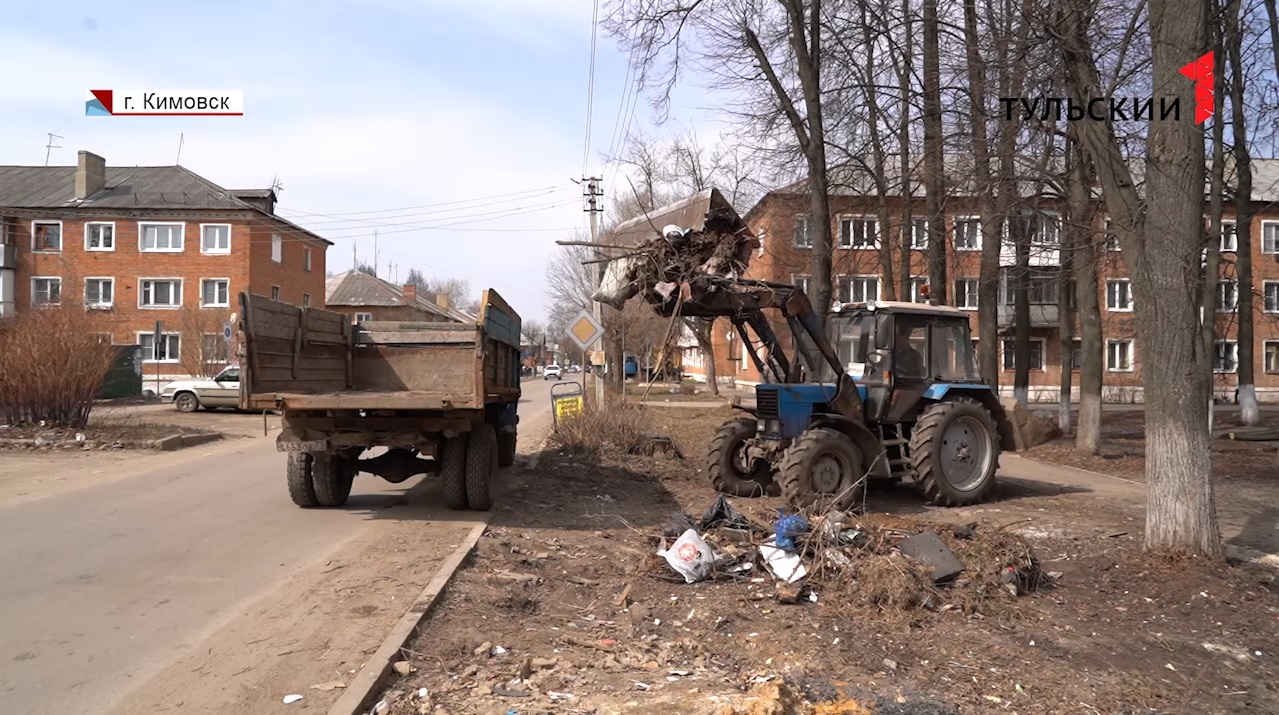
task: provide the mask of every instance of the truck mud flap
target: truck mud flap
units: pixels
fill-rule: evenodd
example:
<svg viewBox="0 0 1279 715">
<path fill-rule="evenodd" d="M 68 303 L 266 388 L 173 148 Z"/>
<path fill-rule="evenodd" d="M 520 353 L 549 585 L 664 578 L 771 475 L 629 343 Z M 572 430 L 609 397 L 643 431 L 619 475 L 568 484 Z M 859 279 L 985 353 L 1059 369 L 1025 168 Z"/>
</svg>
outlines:
<svg viewBox="0 0 1279 715">
<path fill-rule="evenodd" d="M 277 451 L 293 453 L 294 452 L 325 452 L 329 449 L 327 440 L 311 440 L 309 441 L 277 441 Z"/>
</svg>

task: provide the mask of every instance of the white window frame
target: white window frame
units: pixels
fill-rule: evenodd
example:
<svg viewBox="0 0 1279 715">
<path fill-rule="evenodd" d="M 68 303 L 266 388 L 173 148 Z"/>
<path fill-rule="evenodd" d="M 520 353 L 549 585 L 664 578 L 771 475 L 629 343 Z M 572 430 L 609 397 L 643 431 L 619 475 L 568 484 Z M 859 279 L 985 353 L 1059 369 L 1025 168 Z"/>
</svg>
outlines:
<svg viewBox="0 0 1279 715">
<path fill-rule="evenodd" d="M 1266 280 L 1262 282 L 1263 312 L 1268 313 L 1279 313 L 1279 281 L 1274 281 Z M 1273 287 L 1274 295 L 1273 308 L 1269 304 L 1269 293 Z"/>
<path fill-rule="evenodd" d="M 200 253 L 208 255 L 227 255 L 231 253 L 232 233 L 232 224 L 226 223 L 199 223 L 200 241 Z M 205 232 L 206 228 L 225 228 L 227 233 L 227 245 L 225 249 L 219 248 L 211 250 L 206 250 L 205 241 Z"/>
<path fill-rule="evenodd" d="M 200 362 L 207 364 L 222 364 L 230 362 L 230 347 L 226 342 L 222 333 L 201 333 L 200 356 Z M 206 350 L 206 343 L 212 343 L 218 346 L 212 350 L 213 356 Z"/>
<path fill-rule="evenodd" d="M 139 251 L 143 253 L 182 253 L 185 249 L 185 222 L 163 221 L 137 221 L 138 235 L 138 241 Z M 163 248 L 146 248 L 144 244 L 146 228 L 149 226 L 179 226 L 179 239 L 180 245 L 176 248 L 171 247 Z"/>
<path fill-rule="evenodd" d="M 1122 250 L 1120 246 L 1117 234 L 1112 231 L 1112 218 L 1106 217 L 1104 223 L 1104 234 L 1106 243 L 1105 250 L 1109 252 L 1121 252 Z"/>
<path fill-rule="evenodd" d="M 791 280 L 792 284 L 800 288 L 811 300 L 811 295 L 809 291 L 811 284 L 811 276 L 806 274 L 791 274 Z"/>
<path fill-rule="evenodd" d="M 962 310 L 974 311 L 978 310 L 978 306 L 980 286 L 980 280 L 976 278 L 958 278 L 956 281 L 955 291 L 956 307 Z M 972 283 L 976 284 L 974 291 L 970 293 L 966 290 L 962 292 L 965 301 L 960 300 L 961 291 L 959 291 L 959 283 Z M 972 305 L 965 305 L 968 295 L 973 295 L 974 301 Z"/>
<path fill-rule="evenodd" d="M 168 364 L 175 364 L 180 362 L 181 358 L 181 332 L 162 332 L 161 336 L 165 341 L 167 347 L 170 338 L 176 338 L 178 346 L 177 356 L 173 357 L 167 357 L 162 360 L 158 360 L 154 359 L 155 351 L 155 346 L 153 345 L 152 359 L 146 359 L 143 344 L 144 337 L 151 337 L 154 343 L 154 331 L 137 331 L 137 343 L 140 347 L 143 355 L 142 359 L 142 363 Z"/>
<path fill-rule="evenodd" d="M 1221 220 L 1221 234 L 1219 237 L 1219 253 L 1237 253 L 1238 247 L 1237 220 Z M 1226 241 L 1227 236 L 1226 229 L 1227 225 L 1233 229 L 1229 235 L 1231 240 L 1228 245 Z"/>
<path fill-rule="evenodd" d="M 181 277 L 143 277 L 138 279 L 137 288 L 138 308 L 144 310 L 176 310 L 181 308 L 183 303 L 184 281 Z M 177 304 L 149 305 L 143 302 L 146 291 L 144 285 L 149 282 L 169 282 L 178 284 L 175 292 Z"/>
<path fill-rule="evenodd" d="M 877 217 L 859 214 L 842 215 L 839 220 L 839 248 L 848 249 L 858 249 L 862 250 L 876 248 L 879 244 L 879 226 Z M 856 222 L 869 226 L 873 236 L 869 243 L 863 241 L 859 243 L 854 240 L 853 227 Z"/>
<path fill-rule="evenodd" d="M 928 276 L 910 276 L 908 279 L 908 295 L 910 302 L 919 303 L 924 303 L 928 300 L 922 293 L 923 288 L 928 286 Z"/>
<path fill-rule="evenodd" d="M 312 257 L 312 248 L 304 246 L 304 271 L 311 272 L 313 268 Z"/>
<path fill-rule="evenodd" d="M 849 288 L 849 303 L 854 303 L 870 301 L 878 301 L 880 293 L 880 278 L 876 275 L 844 275 L 839 277 L 840 283 L 837 287 L 837 297 L 843 298 L 838 294 L 842 293 L 843 282 L 848 282 Z M 854 296 L 853 285 L 854 281 L 874 281 L 875 289 L 875 294 L 874 298 L 866 298 L 864 288 L 863 291 L 863 301 L 857 301 Z"/>
<path fill-rule="evenodd" d="M 311 295 L 308 293 L 303 293 L 302 300 L 302 307 L 307 308 L 311 307 Z"/>
<path fill-rule="evenodd" d="M 1214 303 L 1216 312 L 1226 314 L 1233 313 L 1237 310 L 1238 306 L 1239 289 L 1238 282 L 1233 280 L 1218 280 L 1214 292 Z M 1220 298 L 1222 298 L 1221 290 L 1224 285 L 1230 285 L 1233 299 L 1229 306 L 1222 306 Z"/>
<path fill-rule="evenodd" d="M 225 308 L 230 307 L 231 294 L 229 277 L 208 277 L 200 279 L 200 288 L 199 299 L 201 308 Z M 226 303 L 206 303 L 204 299 L 205 297 L 205 284 L 209 282 L 224 282 L 227 287 L 226 293 L 227 297 Z"/>
<path fill-rule="evenodd" d="M 1274 374 L 1279 373 L 1279 340 L 1265 340 L 1263 343 L 1263 372 L 1267 374 Z M 1272 367 L 1268 361 L 1268 352 L 1271 345 L 1275 346 L 1277 355 L 1276 364 Z"/>
<path fill-rule="evenodd" d="M 35 307 L 54 307 L 62 305 L 63 289 L 63 279 L 59 276 L 32 276 L 30 279 L 30 297 L 31 305 Z M 51 281 L 56 282 L 58 289 L 58 300 L 55 302 L 37 302 L 36 297 L 36 281 Z"/>
<path fill-rule="evenodd" d="M 353 324 L 359 324 L 365 322 L 372 322 L 375 316 L 371 313 L 363 312 L 355 312 L 352 320 Z"/>
<path fill-rule="evenodd" d="M 1134 300 L 1132 294 L 1132 288 L 1130 279 L 1106 279 L 1106 306 L 1108 312 L 1133 312 L 1133 308 Z M 1111 305 L 1111 284 L 1125 284 L 1127 287 L 1127 305 L 1122 307 Z"/>
<path fill-rule="evenodd" d="M 271 254 L 272 261 L 283 265 L 283 239 L 278 235 L 272 235 Z"/>
<path fill-rule="evenodd" d="M 811 249 L 813 244 L 813 222 L 810 214 L 795 214 L 793 217 L 793 222 L 795 226 L 794 234 L 792 238 L 793 247 L 803 249 Z"/>
<path fill-rule="evenodd" d="M 956 251 L 980 251 L 984 239 L 983 232 L 982 221 L 980 216 L 957 216 L 952 219 L 952 230 L 954 247 Z M 960 224 L 965 222 L 973 222 L 976 227 L 976 245 L 973 247 L 960 247 L 958 240 L 960 234 L 958 229 Z"/>
<path fill-rule="evenodd" d="M 1131 339 L 1108 339 L 1106 342 L 1106 372 L 1128 373 L 1134 371 L 1136 362 L 1135 355 L 1135 342 Z M 1120 344 L 1126 344 L 1128 353 L 1128 363 L 1127 367 L 1117 367 L 1112 364 L 1112 347 Z"/>
<path fill-rule="evenodd" d="M 1081 371 L 1083 363 L 1083 346 L 1081 338 L 1072 338 L 1070 352 L 1070 369 L 1072 372 Z M 1080 354 L 1080 358 L 1077 362 L 1075 358 L 1076 350 Z"/>
<path fill-rule="evenodd" d="M 271 285 L 271 300 L 280 301 L 281 299 L 282 290 L 280 286 L 276 285 Z"/>
<path fill-rule="evenodd" d="M 1014 338 L 1003 338 L 1000 343 L 1000 359 L 1001 371 L 1010 372 L 1015 371 L 1015 344 L 1012 352 L 1008 350 L 1008 343 L 1016 343 Z M 1030 340 L 1031 344 L 1038 343 L 1040 352 L 1040 363 L 1038 367 L 1031 366 L 1029 372 L 1045 372 L 1047 363 L 1047 340 L 1044 338 L 1032 337 Z M 1009 354 L 1013 356 L 1014 364 L 1009 368 L 1008 358 Z"/>
<path fill-rule="evenodd" d="M 114 277 L 106 276 L 90 276 L 84 278 L 83 284 L 84 292 L 84 302 L 87 309 L 110 309 L 114 307 L 115 289 L 115 281 Z M 106 302 L 100 301 L 91 303 L 88 299 L 87 289 L 90 281 L 103 281 L 111 284 L 111 300 Z"/>
<path fill-rule="evenodd" d="M 1047 211 L 1040 211 L 1028 215 L 1026 219 L 1035 223 L 1030 227 L 1033 232 L 1029 237 L 1029 244 L 1037 247 L 1050 246 L 1060 246 L 1063 227 L 1061 215 L 1055 212 Z M 1051 225 L 1053 235 L 1050 240 L 1042 240 L 1042 235 L 1048 231 L 1042 230 Z"/>
<path fill-rule="evenodd" d="M 84 246 L 86 251 L 91 252 L 111 252 L 115 251 L 117 240 L 116 223 L 113 221 L 89 221 L 84 223 Z M 90 243 L 91 233 L 91 227 L 107 226 L 111 228 L 111 245 L 109 248 L 99 247 L 91 247 Z"/>
<path fill-rule="evenodd" d="M 909 236 L 910 240 L 909 244 L 911 250 L 926 250 L 928 245 L 929 235 L 929 218 L 920 218 L 912 216 L 909 232 Z M 923 223 L 923 232 L 922 237 L 918 231 L 920 221 Z"/>
<path fill-rule="evenodd" d="M 1238 356 L 1238 342 L 1234 340 L 1214 340 L 1213 369 L 1214 374 L 1232 374 L 1237 372 L 1239 359 Z M 1232 363 L 1229 369 L 1218 369 L 1217 359 L 1218 353 L 1218 348 L 1223 345 L 1230 346 L 1229 354 L 1225 357 Z"/>
<path fill-rule="evenodd" d="M 36 219 L 31 222 L 31 249 L 33 253 L 62 253 L 65 246 L 65 237 L 63 221 L 50 219 Z M 57 249 L 45 249 L 37 248 L 36 225 L 57 225 L 59 234 L 59 243 Z"/>
<path fill-rule="evenodd" d="M 1261 223 L 1261 252 L 1264 254 L 1279 254 L 1279 220 L 1263 220 Z M 1266 242 L 1267 234 L 1267 229 L 1270 229 L 1271 237 L 1272 240 L 1268 251 Z"/>
</svg>

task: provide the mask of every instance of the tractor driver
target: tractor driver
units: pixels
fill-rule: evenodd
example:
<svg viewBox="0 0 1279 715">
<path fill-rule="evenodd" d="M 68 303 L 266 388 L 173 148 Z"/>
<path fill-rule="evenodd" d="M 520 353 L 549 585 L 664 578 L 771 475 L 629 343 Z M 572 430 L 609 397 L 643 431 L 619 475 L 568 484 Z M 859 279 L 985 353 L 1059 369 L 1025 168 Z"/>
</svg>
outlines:
<svg viewBox="0 0 1279 715">
<path fill-rule="evenodd" d="M 915 378 L 926 378 L 925 362 L 920 352 L 914 348 L 911 341 L 912 335 L 915 331 L 908 325 L 899 324 L 897 328 L 894 350 L 894 366 L 898 375 L 902 377 Z M 918 331 L 922 333 L 922 327 Z"/>
</svg>

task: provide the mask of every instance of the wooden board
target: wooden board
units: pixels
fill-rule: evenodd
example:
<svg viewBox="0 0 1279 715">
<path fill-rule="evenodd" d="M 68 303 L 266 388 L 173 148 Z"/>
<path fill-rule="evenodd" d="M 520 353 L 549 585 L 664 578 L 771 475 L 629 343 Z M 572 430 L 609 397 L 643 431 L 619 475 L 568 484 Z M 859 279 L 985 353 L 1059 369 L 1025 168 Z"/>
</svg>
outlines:
<svg viewBox="0 0 1279 715">
<path fill-rule="evenodd" d="M 310 393 L 282 392 L 271 396 L 271 405 L 277 397 L 286 408 L 298 410 L 416 410 L 475 409 L 483 406 L 484 402 L 476 402 L 450 394 L 431 391 L 408 392 L 404 391 L 383 392 L 375 391 L 343 391 Z M 263 402 L 256 406 L 265 407 L 267 403 Z"/>
<path fill-rule="evenodd" d="M 475 371 L 480 368 L 472 347 L 465 345 L 460 347 L 444 346 L 389 347 L 364 347 L 354 351 L 355 390 L 398 391 L 423 391 L 475 398 Z"/>
</svg>

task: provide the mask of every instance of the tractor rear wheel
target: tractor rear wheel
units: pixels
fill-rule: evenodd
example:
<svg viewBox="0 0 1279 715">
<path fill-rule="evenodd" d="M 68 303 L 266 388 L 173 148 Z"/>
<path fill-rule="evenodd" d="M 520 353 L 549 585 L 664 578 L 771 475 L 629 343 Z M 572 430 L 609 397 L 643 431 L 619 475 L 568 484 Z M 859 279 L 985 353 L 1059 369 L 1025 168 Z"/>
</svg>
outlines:
<svg viewBox="0 0 1279 715">
<path fill-rule="evenodd" d="M 834 429 L 819 427 L 809 429 L 797 438 L 784 454 L 781 467 L 781 488 L 783 497 L 795 508 L 816 508 L 820 513 L 831 509 L 846 510 L 862 501 L 865 491 L 865 472 L 862 455 L 848 436 Z"/>
<path fill-rule="evenodd" d="M 930 502 L 939 506 L 964 506 L 979 503 L 989 497 L 995 486 L 999 449 L 996 425 L 991 415 L 981 403 L 970 398 L 958 398 L 951 401 L 934 404 L 925 410 L 911 433 L 910 458 L 917 485 Z"/>
<path fill-rule="evenodd" d="M 737 418 L 723 424 L 711 440 L 708 458 L 708 473 L 712 486 L 717 492 L 736 497 L 760 497 L 767 493 L 767 484 L 753 476 L 752 461 L 747 452 L 748 442 L 757 434 L 757 423 L 754 419 Z"/>
</svg>

